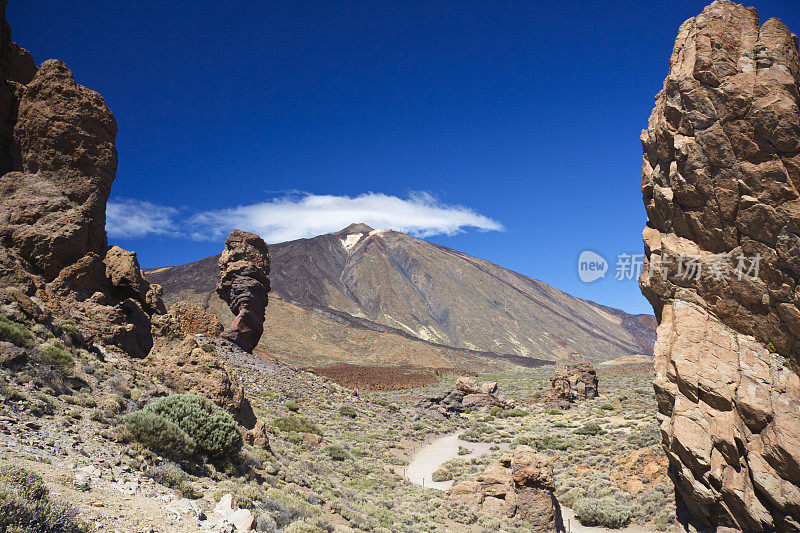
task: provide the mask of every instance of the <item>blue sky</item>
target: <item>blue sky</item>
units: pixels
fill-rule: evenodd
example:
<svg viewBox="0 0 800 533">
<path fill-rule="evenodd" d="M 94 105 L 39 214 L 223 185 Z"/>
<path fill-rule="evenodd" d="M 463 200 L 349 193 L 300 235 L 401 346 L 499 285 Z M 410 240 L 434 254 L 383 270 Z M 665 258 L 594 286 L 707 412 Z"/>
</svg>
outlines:
<svg viewBox="0 0 800 533">
<path fill-rule="evenodd" d="M 614 258 L 620 252 L 641 253 L 641 230 L 646 220 L 640 194 L 641 147 L 639 138 L 668 67 L 668 60 L 679 23 L 701 11 L 706 2 L 686 0 L 536 2 L 415 2 L 281 2 L 180 0 L 171 2 L 10 0 L 7 12 L 15 40 L 32 52 L 38 63 L 54 56 L 68 63 L 78 82 L 102 93 L 118 120 L 120 165 L 112 193 L 115 225 L 110 242 L 137 251 L 143 266 L 180 264 L 219 252 L 230 224 L 249 224 L 274 240 L 334 230 L 350 217 L 372 217 L 381 225 L 402 229 L 547 282 L 574 295 L 635 312 L 651 312 L 634 281 L 614 281 Z M 609 276 L 587 285 L 577 278 L 577 257 L 586 248 L 600 253 L 611 262 Z M 800 31 L 800 12 L 794 0 L 766 0 L 755 3 L 763 20 L 778 15 L 794 32 Z"/>
</svg>

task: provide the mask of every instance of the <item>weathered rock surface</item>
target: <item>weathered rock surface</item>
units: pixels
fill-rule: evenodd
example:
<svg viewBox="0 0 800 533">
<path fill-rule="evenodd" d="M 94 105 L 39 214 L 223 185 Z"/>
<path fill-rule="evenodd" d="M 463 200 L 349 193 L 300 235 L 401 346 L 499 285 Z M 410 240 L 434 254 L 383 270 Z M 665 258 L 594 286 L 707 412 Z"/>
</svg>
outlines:
<svg viewBox="0 0 800 533">
<path fill-rule="evenodd" d="M 179 301 L 169 307 L 169 311 L 176 319 L 181 330 L 184 334 L 189 335 L 201 334 L 211 337 L 219 336 L 223 329 L 222 325 L 218 318 L 214 315 L 206 312 L 198 306 L 188 302 L 183 301 Z"/>
<path fill-rule="evenodd" d="M 591 363 L 582 363 L 575 365 L 557 365 L 551 380 L 549 388 L 545 393 L 548 399 L 570 403 L 594 398 L 598 396 L 598 379 L 596 371 Z"/>
<path fill-rule="evenodd" d="M 655 348 L 656 379 L 663 443 L 670 461 L 670 475 L 695 527 L 728 527 L 748 531 L 799 531 L 800 527 L 800 312 L 800 65 L 797 38 L 776 18 L 761 24 L 756 9 L 718 0 L 680 27 L 667 76 L 642 139 L 644 151 L 642 188 L 648 219 L 644 234 L 646 263 L 639 283 L 660 320 Z"/>
<path fill-rule="evenodd" d="M 471 377 L 458 377 L 455 390 L 424 398 L 417 403 L 417 408 L 428 409 L 434 409 L 446 416 L 463 413 L 467 407 L 471 410 L 487 410 L 495 406 L 505 409 L 513 407 L 513 402 L 497 392 L 497 382 L 487 382 L 479 383 Z"/>
<path fill-rule="evenodd" d="M 497 463 L 491 465 L 474 481 L 465 481 L 454 486 L 447 491 L 448 504 L 451 508 L 501 519 L 515 518 L 527 522 L 532 531 L 543 532 L 564 531 L 559 504 L 554 496 L 555 486 L 552 467 L 548 459 L 527 446 L 518 446 L 514 451 L 502 456 Z"/>
<path fill-rule="evenodd" d="M 200 346 L 196 338 L 189 336 L 184 337 L 171 314 L 156 317 L 155 324 L 157 331 L 155 350 L 144 360 L 148 367 L 171 387 L 179 392 L 197 394 L 208 398 L 231 413 L 240 424 L 252 430 L 255 426 L 257 421 L 250 403 L 245 396 L 243 386 L 239 379 L 224 363 L 218 347 L 211 344 Z M 256 432 L 253 436 L 253 442 L 259 436 Z"/>
<path fill-rule="evenodd" d="M 222 332 L 221 337 L 233 342 L 248 352 L 252 352 L 261 337 L 270 287 L 269 276 L 270 266 L 269 249 L 265 242 L 257 235 L 239 230 L 233 230 L 226 240 L 225 248 L 219 259 L 220 279 L 216 290 L 221 299 L 227 303 L 235 317 L 229 328 Z"/>
<path fill-rule="evenodd" d="M 28 296 L 36 296 L 57 317 L 74 319 L 93 336 L 93 341 L 116 346 L 132 355 L 143 356 L 152 348 L 149 315 L 164 312 L 157 287 L 152 288 L 143 280 L 134 254 L 115 247 L 109 250 L 105 230 L 105 208 L 117 167 L 117 152 L 114 143 L 117 131 L 116 120 L 100 95 L 78 84 L 65 64 L 57 60 L 45 61 L 38 70 L 29 53 L 11 41 L 10 28 L 5 19 L 5 0 L 0 5 L 0 178 L 0 287 L 15 287 Z"/>
</svg>

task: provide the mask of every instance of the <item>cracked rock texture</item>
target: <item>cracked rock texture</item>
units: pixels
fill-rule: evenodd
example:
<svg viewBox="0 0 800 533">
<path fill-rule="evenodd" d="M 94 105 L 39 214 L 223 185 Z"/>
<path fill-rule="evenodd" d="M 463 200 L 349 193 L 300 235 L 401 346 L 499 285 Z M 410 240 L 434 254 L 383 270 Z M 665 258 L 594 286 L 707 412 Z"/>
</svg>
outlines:
<svg viewBox="0 0 800 533">
<path fill-rule="evenodd" d="M 116 247 L 109 248 L 105 231 L 106 204 L 117 169 L 116 120 L 100 95 L 78 84 L 65 64 L 57 60 L 47 60 L 37 68 L 30 54 L 11 40 L 11 30 L 5 18 L 5 0 L 0 1 L 0 185 L 0 287 L 11 290 L 21 308 L 25 308 L 24 299 L 32 297 L 57 318 L 74 319 L 90 334 L 94 343 L 113 345 L 133 356 L 147 355 L 153 343 L 150 327 L 150 316 L 165 312 L 158 286 L 151 286 L 142 277 L 135 254 Z"/>
<path fill-rule="evenodd" d="M 550 399 L 564 401 L 569 403 L 591 399 L 598 396 L 598 379 L 596 371 L 591 363 L 582 363 L 574 365 L 557 365 L 551 380 L 550 386 L 546 394 Z"/>
<path fill-rule="evenodd" d="M 232 323 L 220 336 L 233 342 L 250 353 L 256 346 L 263 332 L 263 325 L 270 287 L 269 273 L 270 269 L 269 247 L 258 235 L 234 229 L 226 240 L 224 250 L 219 259 L 219 281 L 216 290 L 221 299 L 227 303 L 235 318 Z"/>
<path fill-rule="evenodd" d="M 477 514 L 503 519 L 515 517 L 526 522 L 530 531 L 543 532 L 564 531 L 560 507 L 554 496 L 555 486 L 552 467 L 547 458 L 525 445 L 521 445 L 501 457 L 497 463 L 491 465 L 474 481 L 464 481 L 447 490 L 448 505 L 456 509 L 460 508 Z"/>
<path fill-rule="evenodd" d="M 779 19 L 769 19 L 761 26 L 757 11 L 726 0 L 718 0 L 681 26 L 670 61 L 669 72 L 642 137 L 644 151 L 642 188 L 648 219 L 644 233 L 646 260 L 640 283 L 660 322 L 655 350 L 656 380 L 663 444 L 670 461 L 670 473 L 689 522 L 698 529 L 731 528 L 747 531 L 800 531 L 800 286 L 800 111 L 798 40 Z"/>
</svg>

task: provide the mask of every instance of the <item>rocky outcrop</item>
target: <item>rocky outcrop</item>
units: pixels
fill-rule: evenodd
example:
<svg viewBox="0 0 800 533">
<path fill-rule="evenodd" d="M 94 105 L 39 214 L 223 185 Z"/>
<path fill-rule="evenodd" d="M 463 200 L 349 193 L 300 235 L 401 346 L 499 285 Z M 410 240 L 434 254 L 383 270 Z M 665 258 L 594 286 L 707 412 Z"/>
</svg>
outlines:
<svg viewBox="0 0 800 533">
<path fill-rule="evenodd" d="M 548 459 L 527 446 L 518 446 L 513 452 L 503 455 L 498 462 L 490 466 L 474 481 L 464 481 L 447 490 L 447 505 L 451 510 L 488 516 L 500 519 L 514 519 L 525 521 L 532 531 L 543 532 L 564 531 L 559 504 L 554 496 L 555 486 L 552 467 Z"/>
<path fill-rule="evenodd" d="M 179 301 L 169 307 L 169 313 L 176 318 L 179 327 L 185 335 L 191 335 L 200 334 L 212 337 L 219 336 L 223 329 L 222 325 L 218 318 L 214 315 L 206 312 L 198 306 L 188 302 L 183 301 Z"/>
<path fill-rule="evenodd" d="M 193 336 L 184 336 L 172 314 L 168 314 L 154 318 L 154 326 L 157 331 L 155 348 L 144 361 L 147 369 L 177 392 L 197 394 L 206 397 L 232 414 L 239 424 L 253 430 L 257 421 L 250 403 L 245 396 L 243 385 L 237 376 L 225 364 L 219 347 L 209 342 L 202 345 Z M 259 436 L 254 433 L 253 440 Z"/>
<path fill-rule="evenodd" d="M 656 388 L 664 447 L 670 462 L 670 475 L 691 522 L 699 528 L 727 527 L 748 531 L 799 531 L 800 527 L 800 295 L 800 69 L 797 38 L 777 19 L 767 20 L 761 27 L 757 11 L 725 0 L 718 0 L 680 27 L 667 76 L 642 139 L 644 150 L 642 188 L 648 219 L 644 234 L 646 261 L 640 282 L 660 321 L 655 349 Z"/>
<path fill-rule="evenodd" d="M 485 382 L 479 383 L 472 378 L 462 376 L 457 379 L 455 389 L 447 392 L 426 397 L 417 402 L 417 407 L 423 409 L 432 409 L 446 416 L 450 416 L 465 412 L 468 408 L 470 411 L 487 410 L 495 406 L 505 409 L 513 407 L 513 402 L 497 392 L 497 382 Z"/>
<path fill-rule="evenodd" d="M 143 280 L 134 254 L 117 248 L 108 249 L 105 227 L 105 208 L 117 167 L 117 153 L 114 142 L 117 131 L 116 120 L 100 95 L 76 83 L 70 70 L 59 60 L 47 60 L 38 69 L 29 53 L 11 41 L 9 26 L 5 19 L 5 0 L 0 5 L 0 169 L 0 286 L 15 288 L 42 301 L 55 316 L 74 319 L 91 334 L 95 342 L 116 346 L 131 355 L 144 356 L 153 347 L 149 321 L 151 314 L 164 312 L 157 287 L 152 287 Z"/>
<path fill-rule="evenodd" d="M 216 290 L 221 299 L 227 303 L 235 317 L 229 328 L 222 332 L 220 336 L 235 343 L 246 351 L 251 352 L 256 346 L 263 332 L 263 325 L 270 287 L 269 276 L 270 266 L 269 249 L 265 242 L 257 235 L 239 230 L 233 230 L 226 240 L 225 248 L 219 259 L 220 280 Z"/>
<path fill-rule="evenodd" d="M 582 363 L 575 365 L 557 365 L 553 375 L 550 380 L 550 385 L 545 394 L 546 398 L 553 401 L 571 403 L 591 399 L 598 396 L 598 379 L 596 371 L 591 363 Z"/>
</svg>

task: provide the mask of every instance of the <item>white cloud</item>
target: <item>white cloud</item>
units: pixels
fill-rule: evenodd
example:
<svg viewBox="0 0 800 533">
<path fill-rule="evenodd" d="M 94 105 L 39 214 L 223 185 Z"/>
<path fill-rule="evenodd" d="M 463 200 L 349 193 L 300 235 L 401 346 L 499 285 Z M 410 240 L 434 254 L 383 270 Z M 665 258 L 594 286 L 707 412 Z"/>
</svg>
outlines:
<svg viewBox="0 0 800 533">
<path fill-rule="evenodd" d="M 106 229 L 109 236 L 113 238 L 140 238 L 155 235 L 176 236 L 180 234 L 178 223 L 175 220 L 179 212 L 176 208 L 158 205 L 145 201 L 124 198 L 109 201 L 106 210 Z"/>
<path fill-rule="evenodd" d="M 290 193 L 264 202 L 224 209 L 200 212 L 186 217 L 179 217 L 185 210 L 132 199 L 116 199 L 109 202 L 107 208 L 107 232 L 111 238 L 140 238 L 157 235 L 177 237 L 188 237 L 199 240 L 218 240 L 224 238 L 234 227 L 259 234 L 270 244 L 335 232 L 355 222 L 362 222 L 376 229 L 395 230 L 421 237 L 437 235 L 453 235 L 471 229 L 482 231 L 503 231 L 502 224 L 463 206 L 443 204 L 426 192 L 412 192 L 405 198 L 370 192 L 355 196 L 318 195 L 307 193 Z"/>
<path fill-rule="evenodd" d="M 198 239 L 216 239 L 226 236 L 231 229 L 237 228 L 256 233 L 270 243 L 306 238 L 337 231 L 355 222 L 362 222 L 376 229 L 394 230 L 422 237 L 440 234 L 451 235 L 462 232 L 470 228 L 482 231 L 503 231 L 503 226 L 497 221 L 482 215 L 467 207 L 443 204 L 428 193 L 422 192 L 411 193 L 405 198 L 370 192 L 353 197 L 344 196 L 304 194 L 279 197 L 269 201 L 227 209 L 197 213 L 188 220 L 192 236 Z"/>
</svg>

